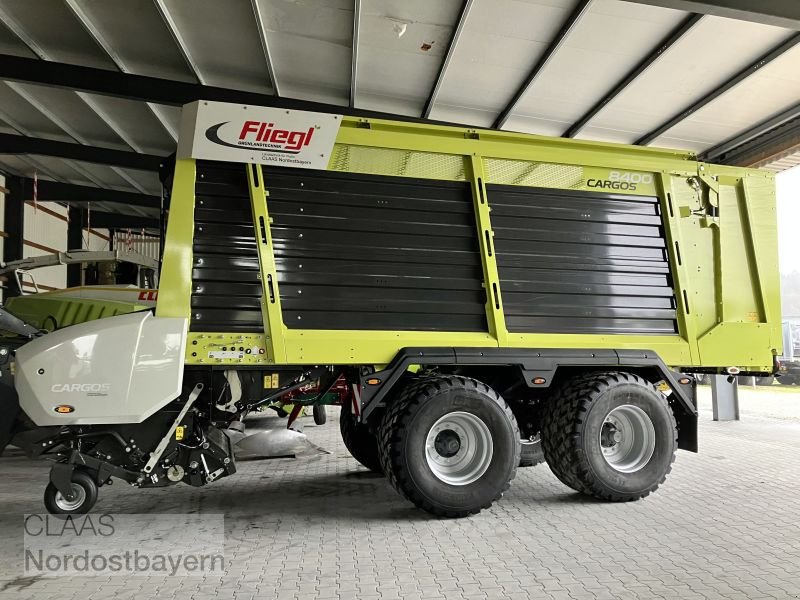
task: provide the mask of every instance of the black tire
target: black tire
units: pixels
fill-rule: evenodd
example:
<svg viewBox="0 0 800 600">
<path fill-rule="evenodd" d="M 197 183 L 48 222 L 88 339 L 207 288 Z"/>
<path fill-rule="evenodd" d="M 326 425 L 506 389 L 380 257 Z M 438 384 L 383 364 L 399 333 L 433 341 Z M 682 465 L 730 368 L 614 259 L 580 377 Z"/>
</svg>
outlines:
<svg viewBox="0 0 800 600">
<path fill-rule="evenodd" d="M 519 467 L 531 467 L 545 462 L 544 452 L 541 443 L 541 435 L 537 435 L 530 439 L 523 438 L 521 441 L 521 450 Z"/>
<path fill-rule="evenodd" d="M 656 490 L 670 472 L 677 448 L 677 428 L 674 415 L 664 396 L 649 382 L 634 374 L 620 372 L 587 374 L 569 381 L 553 396 L 543 418 L 542 440 L 545 457 L 553 473 L 566 485 L 579 492 L 610 501 L 630 501 L 642 498 Z M 653 442 L 652 453 L 647 457 L 643 452 L 641 468 L 626 472 L 614 467 L 605 457 L 600 435 L 608 431 L 604 424 L 608 415 L 618 407 L 632 407 L 623 409 L 640 415 L 653 426 L 650 434 L 639 434 L 639 440 L 650 435 Z M 614 447 L 620 441 L 612 440 Z"/>
<path fill-rule="evenodd" d="M 85 472 L 77 470 L 73 472 L 71 479 L 74 491 L 79 495 L 76 499 L 80 501 L 71 506 L 69 502 L 65 500 L 54 484 L 50 482 L 45 489 L 44 496 L 44 504 L 48 513 L 55 515 L 68 515 L 87 514 L 97 501 L 98 495 L 98 486 L 92 477 Z"/>
<path fill-rule="evenodd" d="M 339 423 L 343 442 L 350 453 L 359 463 L 371 471 L 379 474 L 383 474 L 379 453 L 377 437 L 366 424 L 359 423 L 351 413 L 348 405 L 344 405 L 341 410 Z"/>
<path fill-rule="evenodd" d="M 757 379 L 757 385 L 762 386 L 770 386 L 774 384 L 775 378 L 774 376 L 769 376 L 767 377 L 761 377 Z"/>
<path fill-rule="evenodd" d="M 794 376 L 790 375 L 784 375 L 779 377 L 778 378 L 778 382 L 782 385 L 792 385 L 796 383 L 796 379 Z"/>
<path fill-rule="evenodd" d="M 395 489 L 418 507 L 437 516 L 456 518 L 477 513 L 499 499 L 508 488 L 520 461 L 520 434 L 514 415 L 504 400 L 487 385 L 476 380 L 457 376 L 437 376 L 423 379 L 404 388 L 388 407 L 379 430 L 379 445 L 384 472 Z M 484 466 L 474 471 L 476 479 L 459 484 L 448 483 L 433 471 L 428 463 L 427 444 L 430 431 L 440 420 L 447 415 L 472 422 L 491 439 L 492 451 L 483 453 Z M 457 440 L 455 452 L 460 452 L 461 442 Z M 454 434 L 452 429 L 444 429 L 441 433 Z"/>
<path fill-rule="evenodd" d="M 316 425 L 322 425 L 326 423 L 327 419 L 327 414 L 326 409 L 324 405 L 313 405 L 313 419 Z"/>
</svg>

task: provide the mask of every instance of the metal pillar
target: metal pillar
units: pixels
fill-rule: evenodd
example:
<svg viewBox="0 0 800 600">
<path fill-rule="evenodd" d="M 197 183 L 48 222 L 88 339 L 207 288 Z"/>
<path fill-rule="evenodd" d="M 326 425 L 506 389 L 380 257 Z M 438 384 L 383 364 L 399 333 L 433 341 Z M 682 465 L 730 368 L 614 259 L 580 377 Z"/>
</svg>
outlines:
<svg viewBox="0 0 800 600">
<path fill-rule="evenodd" d="M 713 421 L 728 421 L 740 419 L 738 393 L 738 381 L 736 377 L 730 377 L 726 375 L 713 375 L 711 380 Z"/>
<path fill-rule="evenodd" d="M 24 207 L 26 180 L 15 176 L 6 176 L 6 186 L 9 191 L 5 196 L 4 211 L 5 223 L 4 227 L 6 235 L 3 241 L 4 248 L 3 259 L 7 262 L 21 259 L 23 255 L 24 223 Z M 14 278 L 10 275 L 4 286 L 4 298 L 20 295 L 21 291 L 17 286 Z"/>
<path fill-rule="evenodd" d="M 67 234 L 67 250 L 83 249 L 83 212 L 80 208 L 74 207 L 69 207 L 69 220 Z M 76 287 L 82 285 L 82 268 L 81 264 L 71 264 L 67 266 L 67 287 Z"/>
</svg>

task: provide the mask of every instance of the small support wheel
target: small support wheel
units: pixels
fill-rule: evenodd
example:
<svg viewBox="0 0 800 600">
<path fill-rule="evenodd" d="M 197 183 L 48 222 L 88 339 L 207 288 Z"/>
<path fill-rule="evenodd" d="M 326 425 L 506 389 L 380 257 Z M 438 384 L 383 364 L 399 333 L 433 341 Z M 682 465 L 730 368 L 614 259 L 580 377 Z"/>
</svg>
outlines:
<svg viewBox="0 0 800 600">
<path fill-rule="evenodd" d="M 537 434 L 529 438 L 525 438 L 521 439 L 521 451 L 519 467 L 531 467 L 545 462 L 544 452 L 541 445 L 541 436 Z"/>
<path fill-rule="evenodd" d="M 321 425 L 325 424 L 327 420 L 327 416 L 326 409 L 324 405 L 313 405 L 313 419 L 316 425 Z"/>
<path fill-rule="evenodd" d="M 49 514 L 56 515 L 69 515 L 86 514 L 91 510 L 98 498 L 98 486 L 92 477 L 85 472 L 76 470 L 72 474 L 71 482 L 72 488 L 72 497 L 67 497 L 60 492 L 51 481 L 47 486 L 44 493 L 44 504 Z"/>
</svg>

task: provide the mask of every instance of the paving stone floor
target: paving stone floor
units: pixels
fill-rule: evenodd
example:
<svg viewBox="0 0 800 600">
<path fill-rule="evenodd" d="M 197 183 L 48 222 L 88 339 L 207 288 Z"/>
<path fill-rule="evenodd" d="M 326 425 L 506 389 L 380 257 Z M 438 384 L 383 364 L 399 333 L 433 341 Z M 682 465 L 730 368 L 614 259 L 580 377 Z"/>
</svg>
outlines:
<svg viewBox="0 0 800 600">
<path fill-rule="evenodd" d="M 23 513 L 42 512 L 41 497 L 48 465 L 13 455 L 0 459 L 0 600 L 51 599 L 208 599 L 249 600 L 253 598 L 362 599 L 552 598 L 556 599 L 681 598 L 800 598 L 800 387 L 798 393 L 772 398 L 770 390 L 747 392 L 742 422 L 712 423 L 707 388 L 701 392 L 701 454 L 680 453 L 666 484 L 655 495 L 634 504 L 608 504 L 582 497 L 560 484 L 545 465 L 520 470 L 508 494 L 492 508 L 466 520 L 439 520 L 422 513 L 396 495 L 383 478 L 368 473 L 351 458 L 341 444 L 333 410 L 326 426 L 316 427 L 306 418 L 309 439 L 331 453 L 303 458 L 239 462 L 239 473 L 201 490 L 184 486 L 141 492 L 120 484 L 102 490 L 95 512 L 122 513 L 225 513 L 225 577 L 23 577 Z M 771 410 L 759 412 L 759 396 Z M 771 414 L 777 402 L 780 419 Z"/>
</svg>

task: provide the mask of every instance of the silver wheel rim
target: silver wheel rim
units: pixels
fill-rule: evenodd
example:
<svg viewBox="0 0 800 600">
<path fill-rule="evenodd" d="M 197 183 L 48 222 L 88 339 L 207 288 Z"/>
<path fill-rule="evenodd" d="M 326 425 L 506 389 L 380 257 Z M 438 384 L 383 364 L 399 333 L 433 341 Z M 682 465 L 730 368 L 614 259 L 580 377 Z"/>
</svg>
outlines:
<svg viewBox="0 0 800 600">
<path fill-rule="evenodd" d="M 440 481 L 455 486 L 467 485 L 479 479 L 487 470 L 493 457 L 493 441 L 488 427 L 483 420 L 471 413 L 456 411 L 443 416 L 429 430 L 426 440 L 426 457 L 429 468 Z"/>
<path fill-rule="evenodd" d="M 67 500 L 60 492 L 56 492 L 55 499 L 55 504 L 60 510 L 67 511 L 72 511 L 78 509 L 84 502 L 86 498 L 86 493 L 84 489 L 81 485 L 72 482 L 72 492 L 74 496 L 73 500 Z"/>
<path fill-rule="evenodd" d="M 622 405 L 610 411 L 604 420 L 600 433 L 600 444 L 604 460 L 615 470 L 624 473 L 631 473 L 641 470 L 651 459 L 655 449 L 655 441 L 656 437 L 654 425 L 649 417 L 641 408 L 631 405 Z"/>
</svg>

